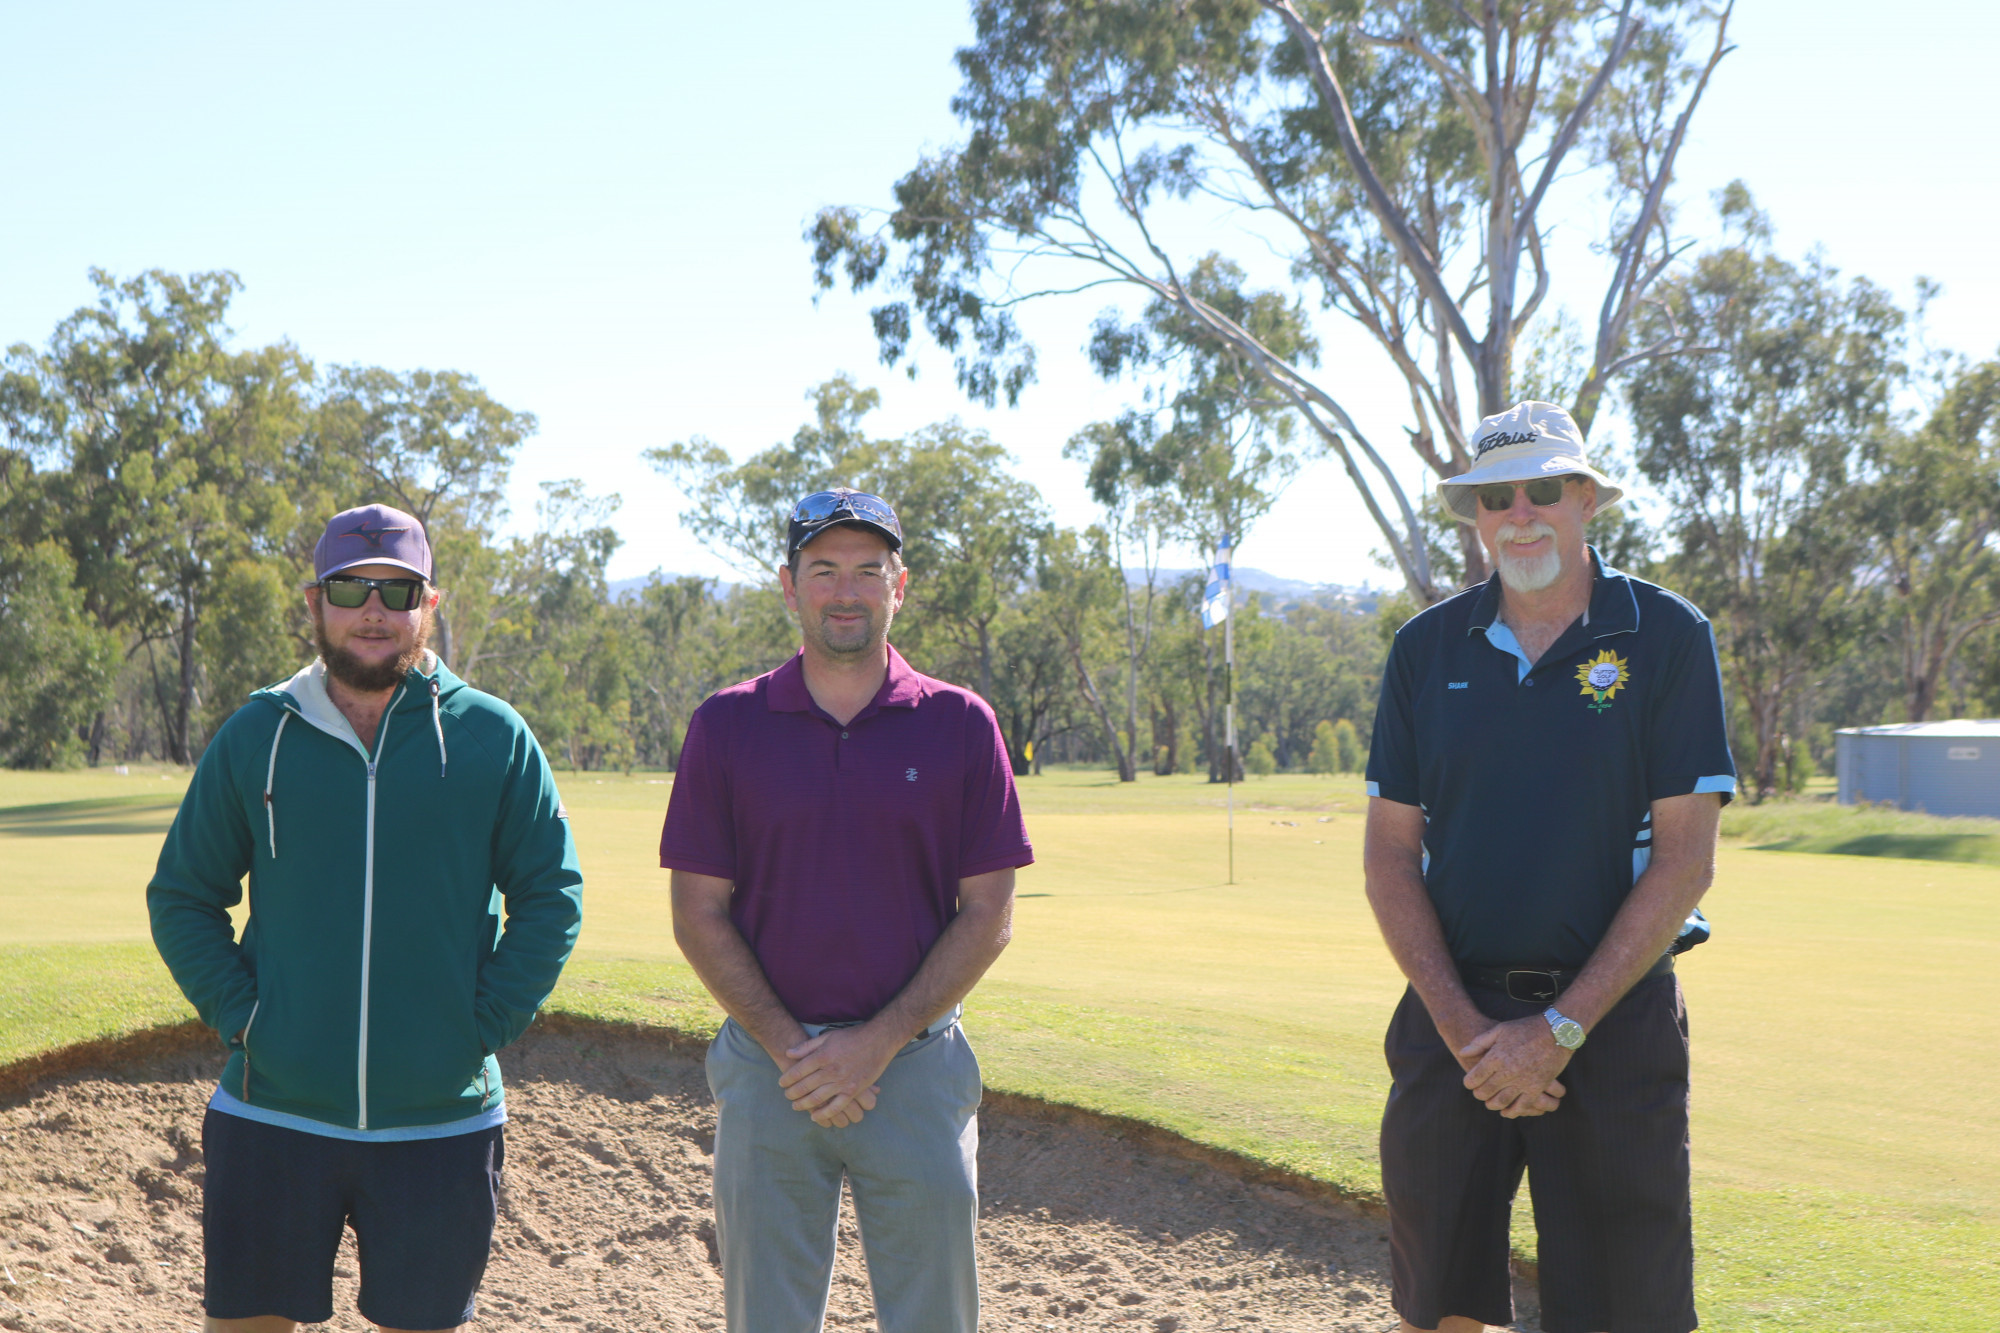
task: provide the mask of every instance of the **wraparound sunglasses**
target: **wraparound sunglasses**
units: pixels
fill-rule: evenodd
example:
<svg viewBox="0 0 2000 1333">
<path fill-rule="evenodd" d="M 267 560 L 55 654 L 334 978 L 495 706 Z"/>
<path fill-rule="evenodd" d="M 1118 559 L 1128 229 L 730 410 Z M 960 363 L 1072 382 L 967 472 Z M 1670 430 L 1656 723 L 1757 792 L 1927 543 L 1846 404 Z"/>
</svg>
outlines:
<svg viewBox="0 0 2000 1333">
<path fill-rule="evenodd" d="M 349 575 L 330 575 L 320 580 L 318 585 L 327 601 L 333 606 L 345 609 L 358 608 L 366 604 L 371 591 L 378 592 L 385 611 L 400 612 L 411 610 L 419 604 L 423 590 L 423 580 L 415 578 L 396 578 L 380 579 Z"/>
<path fill-rule="evenodd" d="M 838 489 L 813 494 L 799 501 L 791 512 L 790 521 L 802 524 L 819 523 L 844 514 L 874 522 L 900 533 L 900 524 L 893 509 L 878 497 L 857 491 Z"/>
<path fill-rule="evenodd" d="M 1566 476 L 1540 478 L 1520 483 L 1497 483 L 1478 486 L 1474 489 L 1483 508 L 1493 512 L 1502 512 L 1512 507 L 1516 488 L 1525 490 L 1530 503 L 1538 507 L 1545 507 L 1555 504 L 1561 499 Z"/>
</svg>

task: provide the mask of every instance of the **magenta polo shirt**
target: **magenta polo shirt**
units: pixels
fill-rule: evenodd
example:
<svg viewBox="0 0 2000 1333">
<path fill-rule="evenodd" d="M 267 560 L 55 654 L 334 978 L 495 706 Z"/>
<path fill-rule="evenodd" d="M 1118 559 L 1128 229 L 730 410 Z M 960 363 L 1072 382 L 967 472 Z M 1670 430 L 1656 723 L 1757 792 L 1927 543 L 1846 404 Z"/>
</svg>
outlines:
<svg viewBox="0 0 2000 1333">
<path fill-rule="evenodd" d="M 754 952 L 777 995 L 796 1019 L 807 1024 L 867 1020 L 902 990 L 955 913 L 959 880 L 1033 861 L 1007 754 L 994 714 L 978 695 L 916 672 L 891 647 L 887 676 L 873 701 L 844 728 L 812 701 L 797 655 L 771 673 L 712 694 L 691 717 L 660 840 L 663 867 L 733 880 L 730 916 Z"/>
</svg>

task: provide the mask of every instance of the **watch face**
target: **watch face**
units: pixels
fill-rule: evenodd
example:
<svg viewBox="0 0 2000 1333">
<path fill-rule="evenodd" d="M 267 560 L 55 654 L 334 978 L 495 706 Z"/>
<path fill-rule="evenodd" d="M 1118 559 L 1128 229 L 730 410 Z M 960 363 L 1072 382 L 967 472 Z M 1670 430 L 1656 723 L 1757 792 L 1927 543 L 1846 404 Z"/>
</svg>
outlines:
<svg viewBox="0 0 2000 1333">
<path fill-rule="evenodd" d="M 1575 1050 L 1583 1044 L 1585 1034 L 1581 1025 L 1574 1020 L 1566 1017 L 1554 1008 L 1550 1008 L 1544 1011 L 1544 1018 L 1549 1023 L 1553 1037 L 1559 1046 L 1567 1050 Z"/>
</svg>

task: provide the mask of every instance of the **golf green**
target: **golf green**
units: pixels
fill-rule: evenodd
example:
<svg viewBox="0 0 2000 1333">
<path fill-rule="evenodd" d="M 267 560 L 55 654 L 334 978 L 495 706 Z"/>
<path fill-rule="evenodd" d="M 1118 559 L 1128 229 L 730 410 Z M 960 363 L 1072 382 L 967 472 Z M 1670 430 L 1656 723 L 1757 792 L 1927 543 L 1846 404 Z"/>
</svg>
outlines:
<svg viewBox="0 0 2000 1333">
<path fill-rule="evenodd" d="M 1708 903 L 1717 939 L 1682 961 L 1694 1035 L 1698 1256 L 1706 1328 L 1970 1329 L 2000 1297 L 2000 1116 L 1979 1064 L 2000 1010 L 2000 870 L 1983 865 L 1725 849 Z M 1125 1114 L 1370 1194 L 1376 1187 L 1372 1136 L 1385 1087 L 1379 1033 L 1402 986 L 1362 900 L 1359 857 L 1364 798 L 1356 778 L 1259 778 L 1237 788 L 1234 884 L 1226 873 L 1223 790 L 1187 777 L 1118 785 L 1101 772 L 1051 772 L 1021 783 L 1039 862 L 1020 874 L 1015 941 L 971 1001 L 966 1020 L 993 1086 Z M 184 778 L 148 768 L 128 774 L 0 775 L 0 1049 L 0 1059 L 185 1013 L 148 947 L 141 889 Z M 701 1029 L 718 1018 L 673 946 L 665 882 L 654 856 L 666 776 L 562 777 L 587 877 L 585 935 L 553 1003 L 572 1011 Z"/>
</svg>

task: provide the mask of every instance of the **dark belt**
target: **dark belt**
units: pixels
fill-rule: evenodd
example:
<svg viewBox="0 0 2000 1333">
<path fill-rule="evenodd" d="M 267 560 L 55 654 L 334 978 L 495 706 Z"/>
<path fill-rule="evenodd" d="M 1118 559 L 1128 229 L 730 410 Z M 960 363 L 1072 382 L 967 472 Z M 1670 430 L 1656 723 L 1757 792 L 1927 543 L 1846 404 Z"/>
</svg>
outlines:
<svg viewBox="0 0 2000 1333">
<path fill-rule="evenodd" d="M 1581 969 L 1541 968 L 1508 968 L 1459 965 L 1460 975 L 1467 984 L 1502 991 L 1516 1001 L 1548 1003 L 1556 999 L 1581 973 Z M 1674 971 L 1672 954 L 1661 957 L 1640 979 L 1645 981 Z"/>
</svg>

